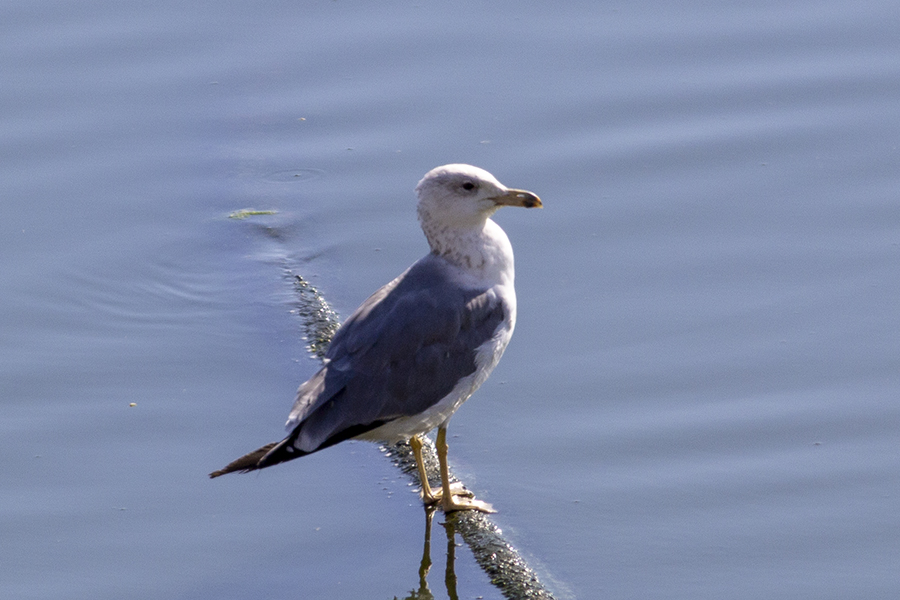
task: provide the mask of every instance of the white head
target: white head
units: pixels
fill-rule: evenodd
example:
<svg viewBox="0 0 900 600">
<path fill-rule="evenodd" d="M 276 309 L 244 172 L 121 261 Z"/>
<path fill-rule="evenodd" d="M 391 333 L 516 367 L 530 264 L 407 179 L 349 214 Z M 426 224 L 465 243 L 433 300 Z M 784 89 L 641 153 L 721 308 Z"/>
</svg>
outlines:
<svg viewBox="0 0 900 600">
<path fill-rule="evenodd" d="M 502 206 L 517 206 L 529 208 L 542 207 L 540 199 L 534 194 L 527 191 L 507 188 L 488 172 L 477 167 L 463 164 L 451 164 L 431 169 L 417 185 L 419 219 L 430 243 L 432 239 L 431 232 L 437 233 L 442 230 L 481 230 L 488 218 Z"/>
</svg>

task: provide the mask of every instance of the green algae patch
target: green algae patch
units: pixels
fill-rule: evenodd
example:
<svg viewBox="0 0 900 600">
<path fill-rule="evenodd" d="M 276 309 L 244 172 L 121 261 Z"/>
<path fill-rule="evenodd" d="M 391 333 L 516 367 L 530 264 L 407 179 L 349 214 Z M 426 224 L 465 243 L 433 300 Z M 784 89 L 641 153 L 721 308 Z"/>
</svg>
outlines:
<svg viewBox="0 0 900 600">
<path fill-rule="evenodd" d="M 228 218 L 241 220 L 252 216 L 267 215 L 272 215 L 277 214 L 277 210 L 268 210 L 246 209 L 242 209 L 233 212 L 228 215 Z"/>
</svg>

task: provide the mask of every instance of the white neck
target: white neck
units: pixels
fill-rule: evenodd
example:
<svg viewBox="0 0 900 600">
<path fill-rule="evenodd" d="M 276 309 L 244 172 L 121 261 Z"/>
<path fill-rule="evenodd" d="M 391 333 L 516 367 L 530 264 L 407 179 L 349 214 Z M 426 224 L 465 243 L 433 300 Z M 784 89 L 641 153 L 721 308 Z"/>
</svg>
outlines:
<svg viewBox="0 0 900 600">
<path fill-rule="evenodd" d="M 479 227 L 466 227 L 436 226 L 432 223 L 423 222 L 422 227 L 433 253 L 464 271 L 475 280 L 492 285 L 513 285 L 514 277 L 514 259 L 511 245 L 504 231 L 489 218 L 485 218 L 484 223 Z"/>
</svg>

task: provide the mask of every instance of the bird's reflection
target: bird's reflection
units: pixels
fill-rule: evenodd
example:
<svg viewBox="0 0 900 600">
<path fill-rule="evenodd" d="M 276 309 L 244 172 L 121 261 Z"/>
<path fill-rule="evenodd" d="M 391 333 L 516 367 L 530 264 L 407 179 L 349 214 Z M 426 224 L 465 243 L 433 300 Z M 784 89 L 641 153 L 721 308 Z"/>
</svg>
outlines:
<svg viewBox="0 0 900 600">
<path fill-rule="evenodd" d="M 431 535 L 433 518 L 435 511 L 435 507 L 425 507 L 425 514 L 426 520 L 423 553 L 418 572 L 419 580 L 417 589 L 409 593 L 403 600 L 434 600 L 435 597 L 428 586 L 427 577 L 432 566 L 431 555 Z M 446 566 L 444 579 L 448 600 L 458 600 L 457 588 L 457 578 L 455 572 L 455 553 L 456 543 L 455 539 L 456 531 L 451 518 L 447 519 L 442 525 L 445 530 L 447 542 Z"/>
<path fill-rule="evenodd" d="M 447 543 L 447 554 L 445 574 L 445 583 L 447 590 L 448 596 L 450 600 L 458 600 L 456 586 L 457 580 L 454 568 L 455 564 L 455 547 L 456 549 L 455 536 L 456 532 L 452 521 L 446 519 L 442 525 L 446 531 Z"/>
</svg>

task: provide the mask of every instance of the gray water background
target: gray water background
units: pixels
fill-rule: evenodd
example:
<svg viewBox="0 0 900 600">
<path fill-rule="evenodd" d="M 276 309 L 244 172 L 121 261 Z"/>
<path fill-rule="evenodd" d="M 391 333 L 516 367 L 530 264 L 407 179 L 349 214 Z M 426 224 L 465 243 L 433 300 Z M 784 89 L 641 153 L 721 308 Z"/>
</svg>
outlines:
<svg viewBox="0 0 900 600">
<path fill-rule="evenodd" d="M 500 511 L 495 520 L 561 598 L 895 598 L 900 591 L 900 8 L 898 2 L 453 2 L 63 2 L 18 0 L 0 5 L 0 490 L 0 598 L 394 598 L 416 589 L 424 521 L 418 499 L 374 444 L 348 443 L 264 473 L 209 481 L 207 472 L 280 435 L 295 387 L 317 368 L 304 345 L 286 267 L 310 280 L 343 315 L 427 250 L 415 219 L 412 187 L 429 168 L 448 162 L 470 162 L 544 198 L 544 211 L 503 210 L 496 216 L 516 248 L 519 322 L 511 345 L 493 376 L 451 422 L 451 457 L 458 475 Z M 500 596 L 462 547 L 455 560 L 460 598 Z M 435 544 L 431 590 L 444 598 L 442 545 Z M 241 208 L 273 209 L 278 214 L 237 221 L 226 216 Z"/>
</svg>

